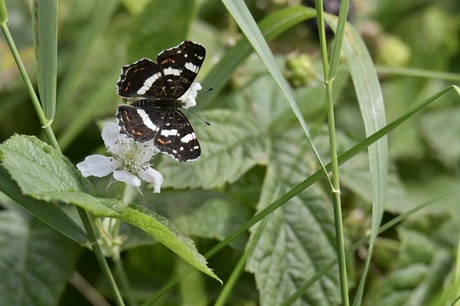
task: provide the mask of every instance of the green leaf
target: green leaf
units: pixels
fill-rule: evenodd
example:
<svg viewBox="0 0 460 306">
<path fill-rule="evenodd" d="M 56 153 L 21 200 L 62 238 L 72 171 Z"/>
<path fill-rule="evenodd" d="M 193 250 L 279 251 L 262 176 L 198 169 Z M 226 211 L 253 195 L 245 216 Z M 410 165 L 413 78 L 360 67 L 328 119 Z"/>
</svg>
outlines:
<svg viewBox="0 0 460 306">
<path fill-rule="evenodd" d="M 210 122 L 211 126 L 195 124 L 202 148 L 202 156 L 196 161 L 185 163 L 179 163 L 167 157 L 158 167 L 165 179 L 162 187 L 187 188 L 210 188 L 222 186 L 226 183 L 233 183 L 257 163 L 264 161 L 267 144 L 267 139 L 264 135 L 266 130 L 255 122 L 251 115 L 222 109 L 199 113 Z"/>
<path fill-rule="evenodd" d="M 119 219 L 137 226 L 158 240 L 193 266 L 219 281 L 218 277 L 206 265 L 206 260 L 198 252 L 189 238 L 181 234 L 163 217 L 141 206 L 135 205 L 127 206 L 121 200 L 100 198 L 94 197 L 81 191 L 82 186 L 79 181 L 78 172 L 66 159 L 55 150 L 35 137 L 15 135 L 4 143 L 0 145 L 0 149 L 3 154 L 3 165 L 17 182 L 23 192 L 40 200 L 51 201 L 60 201 L 81 207 L 98 217 L 109 217 Z"/>
<path fill-rule="evenodd" d="M 58 20 L 58 0 L 34 0 L 33 10 L 34 38 L 34 43 L 37 66 L 37 80 L 41 103 L 46 117 L 49 122 L 53 120 L 56 108 L 56 94 L 57 72 L 57 42 Z"/>
<path fill-rule="evenodd" d="M 422 132 L 422 134 L 432 151 L 432 158 L 439 158 L 446 166 L 448 168 L 459 163 L 460 152 L 460 143 L 452 140 L 457 138 L 460 133 L 460 108 L 456 107 L 450 107 L 428 113 L 423 116 L 420 125 Z"/>
<path fill-rule="evenodd" d="M 3 159 L 2 164 L 10 173 L 13 178 L 17 181 L 23 193 L 33 195 L 37 195 L 41 193 L 60 191 L 77 191 L 83 188 L 79 180 L 75 175 L 75 170 L 70 163 L 65 160 L 60 153 L 44 142 L 33 136 L 25 136 L 15 135 L 0 145 L 0 149 L 3 153 Z"/>
<path fill-rule="evenodd" d="M 140 205 L 133 205 L 135 204 L 124 207 L 118 218 L 122 220 L 137 226 L 145 231 L 154 237 L 194 267 L 206 274 L 221 282 L 221 281 L 207 265 L 206 259 L 196 250 L 194 243 L 191 239 L 181 234 L 174 225 L 170 223 L 167 219 Z"/>
<path fill-rule="evenodd" d="M 247 263 L 247 269 L 255 274 L 257 286 L 261 293 L 259 302 L 264 305 L 279 305 L 298 289 L 300 285 L 314 275 L 332 260 L 337 260 L 335 248 L 335 236 L 332 212 L 330 208 L 331 204 L 324 193 L 316 186 L 312 186 L 288 201 L 279 209 L 269 215 L 263 233 Z M 286 131 L 280 130 L 273 135 L 273 142 L 269 156 L 271 157 L 258 206 L 258 212 L 310 175 L 309 163 L 298 163 L 299 159 L 304 159 L 307 153 L 304 135 L 299 128 Z M 329 305 L 338 304 L 340 297 L 337 270 L 333 269 L 302 295 L 301 302 L 307 305 Z M 251 235 L 255 234 L 259 225 L 251 228 Z"/>
<path fill-rule="evenodd" d="M 0 216 L 0 272 L 2 279 L 0 286 L 1 305 L 57 305 L 68 280 L 75 268 L 75 263 L 81 247 L 45 225 L 36 219 L 26 218 L 12 211 L 1 211 Z"/>
<path fill-rule="evenodd" d="M 237 230 L 250 216 L 251 210 L 241 202 L 243 192 L 243 188 L 238 190 L 234 198 L 221 191 L 207 190 L 170 190 L 162 191 L 161 194 L 145 194 L 140 204 L 150 205 L 155 202 L 155 208 L 154 210 L 166 216 L 185 234 L 190 236 L 221 240 L 225 239 L 228 235 Z M 247 239 L 241 236 L 230 245 L 241 250 L 243 249 Z M 252 193 L 254 189 L 250 189 L 248 192 Z M 214 217 L 209 218 L 210 214 Z"/>
<path fill-rule="evenodd" d="M 80 226 L 75 223 L 61 208 L 55 205 L 51 205 L 43 201 L 39 201 L 23 194 L 18 187 L 12 180 L 11 177 L 3 167 L 0 167 L 0 191 L 15 201 L 26 210 L 36 217 L 76 242 L 80 244 L 85 244 L 87 241 L 86 233 L 82 230 Z"/>
<path fill-rule="evenodd" d="M 398 259 L 394 264 L 396 267 L 388 276 L 381 279 L 375 285 L 369 289 L 369 297 L 366 304 L 373 305 L 428 305 L 428 301 L 432 298 L 432 293 L 442 290 L 444 282 L 451 265 L 452 258 L 447 248 L 433 239 L 438 229 L 435 225 L 429 228 L 429 236 L 417 230 L 404 228 L 399 231 L 401 242 L 399 253 L 394 257 Z"/>
</svg>

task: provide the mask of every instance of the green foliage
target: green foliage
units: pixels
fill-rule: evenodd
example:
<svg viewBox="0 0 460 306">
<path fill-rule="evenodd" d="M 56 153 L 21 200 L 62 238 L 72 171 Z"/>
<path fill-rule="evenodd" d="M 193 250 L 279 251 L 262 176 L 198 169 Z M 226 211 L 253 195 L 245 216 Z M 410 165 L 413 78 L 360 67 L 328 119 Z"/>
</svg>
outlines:
<svg viewBox="0 0 460 306">
<path fill-rule="evenodd" d="M 225 110 L 216 110 L 199 113 L 212 123 L 211 127 L 206 126 L 201 122 L 196 122 L 197 131 L 200 135 L 200 142 L 202 146 L 202 157 L 197 161 L 193 163 L 180 164 L 170 159 L 164 159 L 158 168 L 165 177 L 164 187 L 173 187 L 178 189 L 189 188 L 208 188 L 221 187 L 228 183 L 233 183 L 259 162 L 263 161 L 267 146 L 266 129 L 261 125 L 250 115 L 240 112 Z"/>
<path fill-rule="evenodd" d="M 56 103 L 56 90 L 57 62 L 57 41 L 58 29 L 57 25 L 58 21 L 58 0 L 51 1 L 35 1 L 33 8 L 33 19 L 35 32 L 34 35 L 34 42 L 36 51 L 35 56 L 37 64 L 37 81 L 42 105 L 46 118 L 51 123 L 55 115 Z"/>
<path fill-rule="evenodd" d="M 317 42 L 317 29 L 307 29 L 306 22 L 317 14 L 314 9 L 276 2 L 226 1 L 106 0 L 58 1 L 24 1 L 0 0 L 0 20 L 6 39 L 0 41 L 0 193 L 0 297 L 0 305 L 78 305 L 88 303 L 81 290 L 83 276 L 97 297 L 118 305 L 207 305 L 348 305 L 352 301 L 357 305 L 451 305 L 458 298 L 460 209 L 458 204 L 460 147 L 457 140 L 460 132 L 459 89 L 450 82 L 459 82 L 459 5 L 451 1 L 382 1 L 365 11 L 356 5 L 351 24 L 335 29 L 343 20 L 326 14 L 323 19 L 336 32 L 335 40 Z M 112 178 L 84 178 L 74 166 L 91 154 L 105 154 L 99 128 L 101 120 L 112 119 L 120 102 L 114 90 L 121 67 L 143 57 L 155 59 L 159 52 L 188 38 L 206 46 L 207 57 L 198 78 L 206 92 L 199 94 L 196 111 L 210 126 L 186 110 L 202 146 L 202 156 L 196 162 L 180 163 L 165 155 L 156 155 L 150 164 L 164 176 L 161 193 L 156 195 L 145 182 L 138 190 L 114 183 Z"/>
<path fill-rule="evenodd" d="M 2 284 L 0 288 L 2 299 L 1 305 L 13 304 L 34 305 L 57 305 L 67 281 L 74 271 L 76 261 L 81 251 L 78 245 L 36 219 L 27 218 L 18 211 L 1 211 L 0 216 L 0 260 L 2 268 Z"/>
<path fill-rule="evenodd" d="M 150 234 L 198 269 L 211 276 L 218 279 L 212 271 L 206 267 L 206 260 L 197 252 L 192 241 L 178 232 L 176 228 L 163 217 L 141 206 L 135 205 L 125 205 L 119 200 L 115 199 L 97 198 L 83 192 L 83 187 L 79 180 L 83 180 L 78 172 L 66 158 L 61 156 L 58 152 L 45 143 L 32 136 L 21 136 L 15 135 L 0 146 L 3 156 L 2 165 L 8 170 L 12 177 L 19 185 L 23 193 L 40 200 L 51 201 L 58 201 L 79 206 L 97 217 L 107 217 L 119 219 L 134 225 Z"/>
</svg>

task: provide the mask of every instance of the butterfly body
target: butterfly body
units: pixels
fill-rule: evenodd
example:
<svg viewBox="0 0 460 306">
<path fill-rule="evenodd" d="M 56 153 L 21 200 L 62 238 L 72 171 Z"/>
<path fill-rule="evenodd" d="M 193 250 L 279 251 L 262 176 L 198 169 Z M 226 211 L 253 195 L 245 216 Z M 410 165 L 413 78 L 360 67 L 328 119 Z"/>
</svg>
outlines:
<svg viewBox="0 0 460 306">
<path fill-rule="evenodd" d="M 119 80 L 117 84 L 117 93 L 124 100 L 131 103 L 130 105 L 123 105 L 118 108 L 117 115 L 121 132 L 140 142 L 145 142 L 153 139 L 154 144 L 160 151 L 169 155 L 180 162 L 195 160 L 200 156 L 201 150 L 198 140 L 192 126 L 180 109 L 186 102 L 179 100 L 191 87 L 205 58 L 205 50 L 202 45 L 189 41 L 185 41 L 177 46 L 163 51 L 158 55 L 157 62 L 144 58 L 130 65 L 124 66 Z"/>
</svg>

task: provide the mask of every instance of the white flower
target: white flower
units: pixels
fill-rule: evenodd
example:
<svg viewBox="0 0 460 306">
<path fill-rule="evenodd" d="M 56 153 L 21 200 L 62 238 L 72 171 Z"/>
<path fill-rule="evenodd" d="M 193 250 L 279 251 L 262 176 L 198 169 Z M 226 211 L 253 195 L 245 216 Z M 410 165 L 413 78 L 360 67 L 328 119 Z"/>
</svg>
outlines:
<svg viewBox="0 0 460 306">
<path fill-rule="evenodd" d="M 179 100 L 185 104 L 181 106 L 186 109 L 190 107 L 194 107 L 196 104 L 197 91 L 202 89 L 202 87 L 200 83 L 196 82 L 192 84 L 192 86 L 177 100 Z"/>
<path fill-rule="evenodd" d="M 149 161 L 158 151 L 154 146 L 152 141 L 141 143 L 137 142 L 123 134 L 119 133 L 119 128 L 116 123 L 110 122 L 103 127 L 102 136 L 105 146 L 112 157 L 100 155 L 93 155 L 86 157 L 84 161 L 76 165 L 84 177 L 92 176 L 99 177 L 106 176 L 113 172 L 114 179 L 137 187 L 141 186 L 141 180 L 153 184 L 155 193 L 159 193 L 163 179 L 162 174 L 150 167 Z"/>
</svg>

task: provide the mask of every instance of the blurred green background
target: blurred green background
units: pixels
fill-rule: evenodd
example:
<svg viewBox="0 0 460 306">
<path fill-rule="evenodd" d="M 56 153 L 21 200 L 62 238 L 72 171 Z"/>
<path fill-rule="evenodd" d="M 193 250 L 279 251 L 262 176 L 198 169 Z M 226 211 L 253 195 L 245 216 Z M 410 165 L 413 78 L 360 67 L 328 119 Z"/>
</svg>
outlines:
<svg viewBox="0 0 460 306">
<path fill-rule="evenodd" d="M 120 101 L 116 95 L 115 87 L 121 67 L 143 57 L 155 58 L 160 51 L 187 39 L 199 42 L 207 48 L 207 57 L 197 80 L 202 81 L 226 52 L 242 35 L 220 1 L 112 0 L 60 0 L 59 5 L 58 78 L 57 111 L 53 127 L 64 154 L 75 164 L 94 152 L 104 152 L 98 124 L 102 119 L 113 118 Z M 427 98 L 449 85 L 460 83 L 460 2 L 449 0 L 357 1 L 353 5 L 349 19 L 364 39 L 378 71 L 384 96 L 387 121 L 391 122 Z M 365 295 L 365 305 L 422 305 L 442 305 L 449 294 L 455 295 L 454 279 L 460 228 L 460 201 L 457 194 L 441 200 L 417 213 L 378 238 Z M 450 92 L 389 134 L 390 172 L 384 222 L 440 195 L 460 188 L 460 106 L 458 96 Z M 194 181 L 190 174 L 182 178 L 168 177 L 162 194 L 154 196 L 147 190 L 139 201 L 166 216 L 186 234 L 192 236 L 203 253 L 236 229 L 255 212 L 266 173 L 267 157 L 260 153 L 260 162 L 233 181 L 206 188 L 185 189 L 188 185 L 180 180 Z M 326 123 L 320 54 L 314 24 L 305 21 L 270 42 L 270 46 L 287 78 L 305 109 L 304 115 L 322 152 L 327 152 Z M 208 120 L 223 110 L 251 111 L 251 103 L 272 99 L 276 94 L 271 91 L 274 86 L 255 54 L 240 63 L 227 84 L 213 84 L 213 80 L 206 80 L 206 88 L 223 86 L 221 91 L 202 94 L 213 96 L 200 106 L 200 95 L 195 111 Z M 153 243 L 140 232 L 126 227 L 130 236 L 125 245 L 124 260 L 136 297 L 141 301 L 166 283 L 174 274 L 184 270 L 186 264 L 161 245 Z M 46 140 L 7 44 L 2 37 L 0 41 L 0 143 L 16 133 L 36 135 Z M 368 173 L 368 163 L 364 154 L 341 167 L 342 196 L 347 239 L 352 243 L 364 237 L 370 226 L 372 196 Z M 352 82 L 344 64 L 337 80 L 336 113 L 339 148 L 342 152 L 364 137 L 364 130 Z M 9 16 L 8 25 L 31 78 L 35 82 L 35 67 L 31 10 L 31 1 L 6 0 Z M 220 283 L 197 273 L 162 300 L 162 305 L 188 305 L 194 290 L 198 296 L 196 305 L 213 304 L 221 289 Z M 225 282 L 243 251 L 248 236 L 238 239 L 209 261 L 209 265 Z M 75 268 L 102 293 L 111 299 L 91 252 L 84 250 L 75 259 Z M 259 294 L 253 274 L 245 272 L 231 296 L 230 305 L 258 305 Z M 299 1 L 246 1 L 255 19 L 259 20 L 289 5 L 297 5 Z M 60 305 L 86 305 L 87 301 L 71 285 L 67 285 L 60 299 Z M 350 278 L 352 286 L 359 277 L 366 250 L 361 249 L 350 257 Z M 226 131 L 210 128 L 187 112 L 199 136 Z M 94 180 L 98 194 L 106 196 L 109 179 Z M 290 117 L 275 124 L 273 129 L 291 129 L 296 123 Z M 167 171 L 169 163 L 166 157 L 155 163 Z M 230 170 L 216 167 L 215 173 Z M 261 125 L 264 118 L 255 118 Z M 324 305 L 335 303 L 325 300 Z"/>
</svg>

